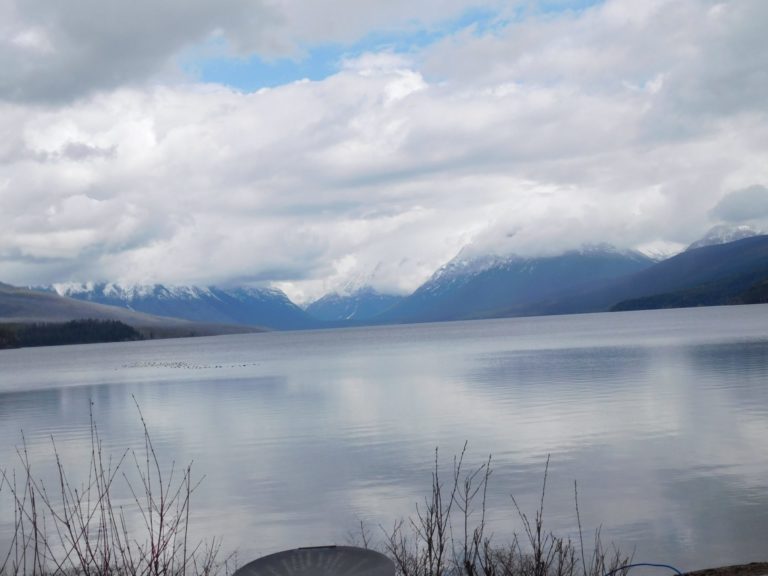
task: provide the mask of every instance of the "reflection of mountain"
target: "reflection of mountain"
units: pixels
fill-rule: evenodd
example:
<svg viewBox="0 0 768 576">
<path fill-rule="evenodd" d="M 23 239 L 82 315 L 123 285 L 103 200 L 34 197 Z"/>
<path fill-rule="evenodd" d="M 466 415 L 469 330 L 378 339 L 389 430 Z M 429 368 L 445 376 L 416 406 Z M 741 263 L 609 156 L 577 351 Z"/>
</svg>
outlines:
<svg viewBox="0 0 768 576">
<path fill-rule="evenodd" d="M 122 285 L 110 283 L 57 284 L 49 288 L 64 296 L 148 313 L 185 319 L 200 322 L 263 326 L 280 329 L 291 329 L 315 327 L 318 323 L 292 302 L 280 290 L 249 288 L 221 289 L 214 287 L 175 286 L 167 287 L 159 284 L 151 285 Z"/>
<path fill-rule="evenodd" d="M 403 299 L 401 296 L 382 294 L 367 286 L 348 295 L 343 295 L 336 293 L 326 295 L 309 305 L 306 310 L 311 316 L 324 321 L 341 321 L 345 320 L 362 321 L 369 320 L 383 313 Z"/>
<path fill-rule="evenodd" d="M 618 394 L 621 389 L 626 388 L 625 375 L 630 371 L 634 372 L 636 378 L 646 378 L 651 368 L 652 354 L 648 347 L 636 346 L 603 346 L 594 347 L 538 349 L 522 353 L 518 350 L 510 350 L 486 355 L 467 372 L 465 380 L 486 388 L 504 388 L 513 385 L 520 388 L 519 401 L 523 402 L 532 401 L 526 397 L 526 391 L 535 397 L 542 393 L 535 388 L 541 381 L 542 366 L 546 366 L 548 383 L 546 392 L 564 397 L 574 385 L 599 380 L 614 382 L 612 391 Z M 602 359 L 598 366 L 596 356 Z"/>
<path fill-rule="evenodd" d="M 464 319 L 499 316 L 515 309 L 521 316 L 536 310 L 535 305 L 543 300 L 555 300 L 567 297 L 576 291 L 647 268 L 654 262 L 639 252 L 617 250 L 609 246 L 598 246 L 568 252 L 557 256 L 536 258 L 508 257 L 490 257 L 467 259 L 458 257 L 444 266 L 410 296 L 381 316 L 382 321 L 413 322 Z"/>
<path fill-rule="evenodd" d="M 397 521 L 429 489 L 436 439 L 440 442 L 440 470 L 451 476 L 451 456 L 470 438 L 467 466 L 481 464 L 492 452 L 494 467 L 488 510 L 497 510 L 498 539 L 510 537 L 510 485 L 524 510 L 536 510 L 546 455 L 552 452 L 553 490 L 546 495 L 554 529 L 574 530 L 572 481 L 577 478 L 581 497 L 590 503 L 590 527 L 604 520 L 610 529 L 605 538 L 646 557 L 656 553 L 683 565 L 753 557 L 763 551 L 768 529 L 765 484 L 764 434 L 768 402 L 764 385 L 768 356 L 763 348 L 742 354 L 744 337 L 761 329 L 761 310 L 737 309 L 518 319 L 511 322 L 482 322 L 338 331 L 332 339 L 323 333 L 272 334 L 269 338 L 141 343 L 134 346 L 87 348 L 76 356 L 57 349 L 42 350 L 34 363 L 35 378 L 16 373 L 7 358 L 0 362 L 0 385 L 24 391 L 1 396 L 0 433 L 11 441 L 0 444 L 0 462 L 16 461 L 13 444 L 23 426 L 34 454 L 48 455 L 50 430 L 60 433 L 62 453 L 89 455 L 88 418 L 92 408 L 103 433 L 105 453 L 122 452 L 130 438 L 142 439 L 132 395 L 146 411 L 152 434 L 159 425 L 163 463 L 195 461 L 193 470 L 207 477 L 200 487 L 197 531 L 222 535 L 230 545 L 255 556 L 265 541 L 277 550 L 357 522 L 358 509 L 381 524 Z M 224 362 L 232 368 L 196 370 L 174 367 Z M 46 380 L 59 388 L 36 390 L 29 382 Z M 723 321 L 733 332 L 718 346 Z M 149 357 L 153 367 L 137 367 Z"/>
</svg>

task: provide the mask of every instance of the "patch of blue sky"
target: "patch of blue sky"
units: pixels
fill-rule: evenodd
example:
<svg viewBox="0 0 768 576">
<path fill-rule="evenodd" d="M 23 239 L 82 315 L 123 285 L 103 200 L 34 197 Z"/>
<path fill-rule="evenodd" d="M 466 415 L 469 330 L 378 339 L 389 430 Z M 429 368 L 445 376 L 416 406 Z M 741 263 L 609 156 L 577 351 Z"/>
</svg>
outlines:
<svg viewBox="0 0 768 576">
<path fill-rule="evenodd" d="M 257 55 L 247 57 L 213 56 L 193 57 L 187 59 L 181 66 L 189 74 L 202 82 L 222 84 L 244 92 L 252 92 L 260 89 L 278 86 L 305 79 L 312 80 L 320 80 L 329 76 L 338 70 L 343 53 L 343 47 L 327 44 L 312 47 L 296 58 L 287 57 L 271 59 L 265 59 Z"/>
<path fill-rule="evenodd" d="M 247 57 L 237 57 L 229 55 L 225 45 L 218 41 L 188 52 L 181 60 L 181 67 L 186 73 L 202 82 L 222 84 L 248 93 L 262 88 L 273 87 L 301 80 L 321 80 L 339 71 L 344 61 L 369 52 L 387 51 L 402 54 L 411 54 L 457 31 L 473 26 L 477 33 L 483 33 L 498 25 L 498 12 L 488 9 L 473 9 L 465 12 L 458 18 L 427 27 L 415 22 L 400 29 L 371 32 L 356 42 L 348 44 L 327 43 L 302 47 L 300 56 L 268 59 L 255 54 Z"/>
<path fill-rule="evenodd" d="M 424 26 L 416 21 L 397 30 L 375 31 L 351 44 L 331 43 L 303 46 L 299 56 L 267 59 L 256 54 L 246 57 L 229 56 L 223 45 L 203 47 L 199 50 L 189 52 L 182 60 L 182 70 L 202 82 L 222 84 L 244 92 L 252 92 L 262 88 L 274 87 L 305 79 L 316 81 L 329 77 L 340 70 L 345 60 L 370 52 L 387 51 L 405 55 L 412 54 L 461 30 L 470 29 L 477 35 L 492 33 L 509 25 L 512 21 L 529 17 L 532 13 L 547 14 L 568 11 L 583 11 L 605 0 L 539 0 L 531 3 L 522 2 L 512 14 L 486 7 L 471 8 L 458 17 L 430 26 Z"/>
<path fill-rule="evenodd" d="M 537 3 L 537 10 L 542 13 L 558 13 L 566 11 L 579 12 L 590 8 L 596 5 L 603 4 L 605 0 L 539 0 Z"/>
</svg>

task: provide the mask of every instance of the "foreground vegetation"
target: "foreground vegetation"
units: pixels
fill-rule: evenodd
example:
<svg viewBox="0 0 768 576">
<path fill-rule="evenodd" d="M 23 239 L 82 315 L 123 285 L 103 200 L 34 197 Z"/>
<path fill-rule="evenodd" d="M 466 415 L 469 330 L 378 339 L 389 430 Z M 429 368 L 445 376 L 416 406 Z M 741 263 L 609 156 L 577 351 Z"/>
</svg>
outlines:
<svg viewBox="0 0 768 576">
<path fill-rule="evenodd" d="M 591 548 L 585 549 L 578 507 L 578 498 L 575 484 L 574 501 L 580 540 L 576 542 L 545 529 L 544 508 L 549 460 L 545 468 L 539 505 L 533 516 L 526 514 L 511 496 L 515 513 L 523 528 L 523 534 L 513 536 L 511 542 L 496 543 L 486 524 L 486 498 L 491 471 L 491 459 L 479 467 L 466 471 L 463 465 L 465 450 L 454 459 L 452 471 L 446 483 L 441 476 L 437 450 L 432 475 L 431 495 L 416 507 L 415 515 L 399 522 L 385 535 L 383 549 L 395 562 L 399 576 L 602 576 L 606 574 L 625 575 L 632 559 L 615 548 L 606 549 L 597 530 Z M 360 541 L 366 546 L 370 545 L 370 538 L 362 525 Z"/>
<path fill-rule="evenodd" d="M 91 455 L 85 482 L 73 486 L 52 440 L 57 476 L 55 486 L 46 486 L 35 477 L 25 445 L 18 449 L 19 471 L 0 469 L 0 496 L 10 496 L 14 530 L 8 551 L 0 555 L 0 576 L 61 574 L 91 576 L 206 576 L 233 572 L 233 556 L 221 558 L 218 540 L 192 542 L 189 537 L 190 505 L 197 483 L 192 480 L 191 466 L 164 475 L 142 416 L 145 444 L 138 450 L 128 450 L 114 459 L 104 454 L 96 425 L 91 421 Z M 610 573 L 624 574 L 631 558 L 603 547 L 598 530 L 590 549 L 586 551 L 579 521 L 579 542 L 551 533 L 544 526 L 544 500 L 547 478 L 545 470 L 539 507 L 530 517 L 511 499 L 524 532 L 507 543 L 496 543 L 486 527 L 486 497 L 491 471 L 491 459 L 476 469 L 464 470 L 464 453 L 454 459 L 452 470 L 443 478 L 436 452 L 430 495 L 416 507 L 414 515 L 397 523 L 390 531 L 376 530 L 383 536 L 376 538 L 362 526 L 356 544 L 379 549 L 393 558 L 399 576 L 600 576 Z M 116 494 L 119 482 L 132 495 L 131 502 L 120 504 Z M 128 510 L 142 518 L 138 531 L 129 528 Z M 576 516 L 578 520 L 578 500 L 575 493 Z"/>
<path fill-rule="evenodd" d="M 60 323 L 0 324 L 0 349 L 12 348 L 112 342 L 123 342 L 145 339 L 142 335 L 132 327 L 119 321 L 107 320 L 83 319 Z"/>
<path fill-rule="evenodd" d="M 105 455 L 95 422 L 91 419 L 91 455 L 85 482 L 75 485 L 71 481 L 52 438 L 52 446 L 57 474 L 55 486 L 47 486 L 35 478 L 26 445 L 17 450 L 20 471 L 0 469 L 0 496 L 4 490 L 10 495 L 13 512 L 14 530 L 8 551 L 0 557 L 0 576 L 9 576 L 58 574 L 72 576 L 118 575 L 123 576 L 199 575 L 205 576 L 228 570 L 217 561 L 219 546 L 217 541 L 191 543 L 188 538 L 190 499 L 196 486 L 192 479 L 190 467 L 164 475 L 143 418 L 140 414 L 144 432 L 144 446 L 139 450 L 128 449 L 116 458 Z M 116 484 L 123 481 L 132 497 L 128 505 L 116 503 Z M 141 522 L 139 532 L 130 530 L 127 508 L 138 511 Z"/>
</svg>

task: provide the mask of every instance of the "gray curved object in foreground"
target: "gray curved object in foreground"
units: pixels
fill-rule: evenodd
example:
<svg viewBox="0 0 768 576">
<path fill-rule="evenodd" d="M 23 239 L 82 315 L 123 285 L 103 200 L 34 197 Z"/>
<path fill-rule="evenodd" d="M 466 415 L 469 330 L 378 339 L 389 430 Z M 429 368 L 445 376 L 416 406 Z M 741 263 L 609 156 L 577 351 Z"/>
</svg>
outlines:
<svg viewBox="0 0 768 576">
<path fill-rule="evenodd" d="M 233 576 L 395 576 L 395 564 L 381 553 L 361 548 L 345 546 L 327 546 L 325 547 L 302 548 L 280 552 L 260 558 L 245 565 L 236 571 Z"/>
</svg>

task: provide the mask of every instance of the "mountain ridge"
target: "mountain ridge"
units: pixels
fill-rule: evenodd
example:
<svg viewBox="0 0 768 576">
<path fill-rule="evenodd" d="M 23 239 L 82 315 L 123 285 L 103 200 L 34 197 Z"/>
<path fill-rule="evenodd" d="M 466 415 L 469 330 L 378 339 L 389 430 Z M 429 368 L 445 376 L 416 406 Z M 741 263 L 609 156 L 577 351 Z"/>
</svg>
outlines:
<svg viewBox="0 0 768 576">
<path fill-rule="evenodd" d="M 92 302 L 85 302 L 61 296 L 55 293 L 32 290 L 0 282 L 0 324 L 58 323 L 84 319 L 103 320 L 115 320 L 149 333 L 166 337 L 177 336 L 231 334 L 257 331 L 259 329 L 219 324 L 192 322 L 177 318 L 154 315 Z"/>
<path fill-rule="evenodd" d="M 483 256 L 473 259 L 464 258 L 461 253 L 437 271 L 410 296 L 379 317 L 379 321 L 409 322 L 440 321 L 491 317 L 499 311 L 535 302 L 547 296 L 556 296 L 597 281 L 626 274 L 652 265 L 654 261 L 639 252 L 619 250 L 609 245 L 589 245 L 555 256 L 528 258 L 516 255 L 506 256 Z"/>
<path fill-rule="evenodd" d="M 746 227 L 715 227 L 684 251 L 659 262 L 639 251 L 621 250 L 606 244 L 587 245 L 554 256 L 532 257 L 490 254 L 475 256 L 464 249 L 407 297 L 382 294 L 367 285 L 348 292 L 327 294 L 301 310 L 284 292 L 273 288 L 173 286 L 159 284 L 83 283 L 57 283 L 46 287 L 48 297 L 58 297 L 55 318 L 70 319 L 79 303 L 98 307 L 78 312 L 79 317 L 115 317 L 114 310 L 207 323 L 264 326 L 277 329 L 309 329 L 518 316 L 565 314 L 630 309 L 708 305 L 762 301 L 768 276 L 768 236 Z M 33 301 L 49 307 L 51 301 L 41 301 L 42 293 L 26 291 L 26 306 L 16 310 L 15 318 L 35 318 Z M 8 304 L 20 290 L 0 282 L 0 315 L 9 316 Z M 125 323 L 136 325 L 137 316 Z"/>
<path fill-rule="evenodd" d="M 755 235 L 731 242 L 709 245 L 691 249 L 656 264 L 645 270 L 606 283 L 590 290 L 585 290 L 555 301 L 538 303 L 533 309 L 534 314 L 563 314 L 607 311 L 624 301 L 694 289 L 700 285 L 719 282 L 745 275 L 754 274 L 755 280 L 768 275 L 768 235 Z M 518 315 L 516 310 L 506 310 L 503 316 Z"/>
<path fill-rule="evenodd" d="M 280 290 L 269 288 L 240 287 L 224 289 L 213 286 L 200 287 L 179 285 L 171 286 L 160 284 L 126 284 L 107 282 L 88 282 L 84 283 L 58 283 L 40 288 L 74 299 L 104 304 L 157 315 L 174 317 L 197 322 L 230 324 L 249 326 L 260 326 L 277 329 L 298 329 L 319 327 L 319 322 L 298 307 Z"/>
</svg>

